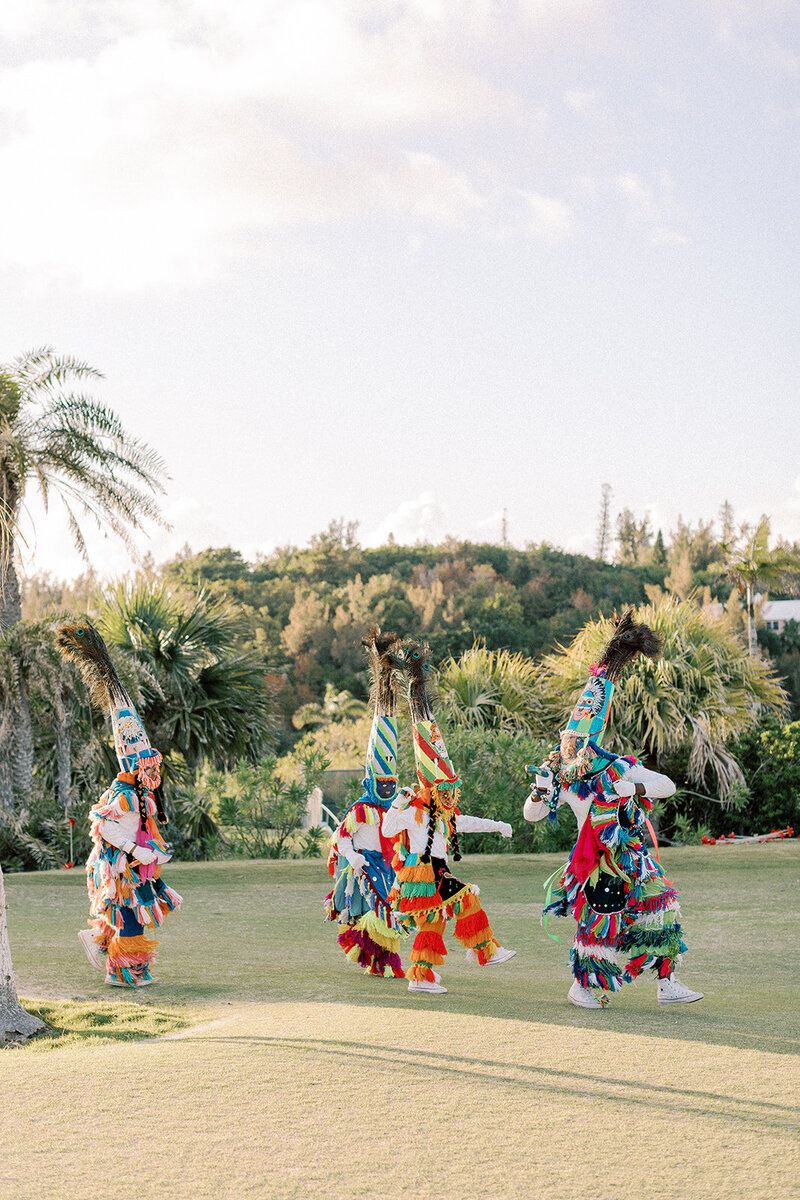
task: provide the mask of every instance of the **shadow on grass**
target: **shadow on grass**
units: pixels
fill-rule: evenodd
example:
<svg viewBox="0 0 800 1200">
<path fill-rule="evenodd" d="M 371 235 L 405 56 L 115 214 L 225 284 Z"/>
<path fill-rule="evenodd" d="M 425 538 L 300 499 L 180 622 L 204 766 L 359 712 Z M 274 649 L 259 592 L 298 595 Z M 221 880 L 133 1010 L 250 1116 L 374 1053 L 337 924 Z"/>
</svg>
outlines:
<svg viewBox="0 0 800 1200">
<path fill-rule="evenodd" d="M 84 1042 L 135 1041 L 158 1036 L 189 1026 L 192 1022 L 189 1014 L 177 1010 L 157 1008 L 141 1003 L 107 1002 L 88 1003 L 72 1001 L 47 1001 L 23 1000 L 23 1004 L 27 1011 L 43 1020 L 48 1028 L 27 1042 L 28 1046 L 45 1049 L 51 1049 Z"/>
<path fill-rule="evenodd" d="M 651 1085 L 637 1081 L 521 1063 L 511 1063 L 452 1054 L 413 1050 L 406 1047 L 376 1046 L 366 1043 L 308 1038 L 293 1038 L 250 1035 L 205 1037 L 196 1040 L 204 1045 L 213 1042 L 223 1045 L 256 1045 L 336 1058 L 399 1069 L 507 1084 L 550 1094 L 557 1093 L 578 1099 L 601 1096 L 609 1101 L 655 1110 L 676 1111 L 701 1117 L 714 1117 L 727 1121 L 739 1121 L 771 1130 L 800 1131 L 800 1116 L 795 1106 L 658 1083 Z M 190 1034 L 180 1041 L 194 1041 Z"/>
</svg>

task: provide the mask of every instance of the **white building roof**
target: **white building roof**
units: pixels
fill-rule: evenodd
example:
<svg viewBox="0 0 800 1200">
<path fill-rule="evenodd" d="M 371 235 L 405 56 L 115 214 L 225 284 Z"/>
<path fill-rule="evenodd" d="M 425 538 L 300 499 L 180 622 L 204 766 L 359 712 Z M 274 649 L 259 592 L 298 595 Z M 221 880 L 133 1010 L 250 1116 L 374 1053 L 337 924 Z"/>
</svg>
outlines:
<svg viewBox="0 0 800 1200">
<path fill-rule="evenodd" d="M 767 601 L 762 605 L 761 615 L 764 620 L 780 620 L 785 621 L 794 620 L 800 622 L 800 599 Z"/>
</svg>

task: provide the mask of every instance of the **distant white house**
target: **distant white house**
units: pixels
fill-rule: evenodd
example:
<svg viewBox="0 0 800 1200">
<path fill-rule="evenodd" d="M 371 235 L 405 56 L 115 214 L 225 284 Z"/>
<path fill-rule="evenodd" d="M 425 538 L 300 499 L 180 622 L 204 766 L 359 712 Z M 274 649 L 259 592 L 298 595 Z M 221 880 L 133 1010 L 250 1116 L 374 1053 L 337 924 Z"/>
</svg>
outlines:
<svg viewBox="0 0 800 1200">
<path fill-rule="evenodd" d="M 765 601 L 761 608 L 761 615 L 764 621 L 765 628 L 777 633 L 782 633 L 788 621 L 793 620 L 800 624 L 800 599 L 790 600 Z"/>
</svg>

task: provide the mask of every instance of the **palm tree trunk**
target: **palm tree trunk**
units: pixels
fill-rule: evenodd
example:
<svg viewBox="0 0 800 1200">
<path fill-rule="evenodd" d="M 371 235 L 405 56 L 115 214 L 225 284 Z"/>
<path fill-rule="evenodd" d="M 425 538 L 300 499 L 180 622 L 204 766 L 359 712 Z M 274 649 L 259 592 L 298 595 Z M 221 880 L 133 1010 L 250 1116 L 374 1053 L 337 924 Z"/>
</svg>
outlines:
<svg viewBox="0 0 800 1200">
<path fill-rule="evenodd" d="M 14 807 L 14 788 L 12 767 L 13 749 L 13 712 L 7 698 L 0 716 L 0 808 L 10 812 Z"/>
<path fill-rule="evenodd" d="M 21 601 L 17 573 L 12 553 L 0 563 L 0 634 L 4 634 L 22 620 L 21 607 Z"/>
<path fill-rule="evenodd" d="M 26 1012 L 19 1004 L 7 930 L 6 907 L 2 868 L 0 868 L 0 1044 L 5 1041 L 24 1041 L 46 1028 L 45 1024 L 38 1018 Z"/>
<path fill-rule="evenodd" d="M 54 707 L 54 731 L 56 766 L 56 779 L 58 800 L 65 814 L 67 813 L 70 798 L 71 776 L 71 739 L 74 720 L 73 692 L 68 688 L 62 688 L 57 703 Z"/>
<path fill-rule="evenodd" d="M 32 788 L 34 757 L 33 722 L 27 684 L 22 670 L 16 669 L 17 685 L 16 694 L 11 702 L 7 700 L 2 719 L 3 728 L 0 732 L 0 806 L 7 809 L 15 807 L 15 801 L 28 800 Z M 18 578 L 12 553 L 0 563 L 0 637 L 22 621 L 21 602 Z"/>
<path fill-rule="evenodd" d="M 752 590 L 749 582 L 746 587 L 747 618 L 748 626 L 748 650 L 751 657 L 756 657 L 756 644 L 755 627 L 752 600 Z"/>
<path fill-rule="evenodd" d="M 19 698 L 14 710 L 14 743 L 12 749 L 11 768 L 17 805 L 29 803 L 33 784 L 34 748 L 33 721 L 27 680 L 21 676 L 19 684 Z"/>
</svg>

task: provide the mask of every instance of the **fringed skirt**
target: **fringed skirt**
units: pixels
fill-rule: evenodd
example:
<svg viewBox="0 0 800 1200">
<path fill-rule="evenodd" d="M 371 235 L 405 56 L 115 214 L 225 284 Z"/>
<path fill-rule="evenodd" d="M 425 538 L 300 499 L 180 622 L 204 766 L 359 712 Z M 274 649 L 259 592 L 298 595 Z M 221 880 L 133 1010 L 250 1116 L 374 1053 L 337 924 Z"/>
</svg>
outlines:
<svg viewBox="0 0 800 1200">
<path fill-rule="evenodd" d="M 337 942 L 348 958 L 372 974 L 403 979 L 404 975 L 398 950 L 404 931 L 395 923 L 388 897 L 394 882 L 394 871 L 387 865 L 380 851 L 365 850 L 361 852 L 367 861 L 363 871 L 358 878 L 343 855 L 338 860 L 342 865 L 337 874 L 333 890 L 325 899 L 326 919 L 338 921 L 342 927 Z"/>
<path fill-rule="evenodd" d="M 593 887 L 579 883 L 568 866 L 554 890 L 544 912 L 564 915 L 571 910 L 578 924 L 570 956 L 572 973 L 581 986 L 615 992 L 649 968 L 660 978 L 668 977 L 687 948 L 682 937 L 678 894 L 640 838 L 628 838 L 624 847 L 612 849 L 610 856 L 612 869 L 624 871 L 629 881 L 619 888 L 620 875 L 601 871 L 599 886 Z M 618 911 L 602 911 L 603 880 L 608 880 L 611 889 L 616 885 L 622 893 Z"/>
</svg>

